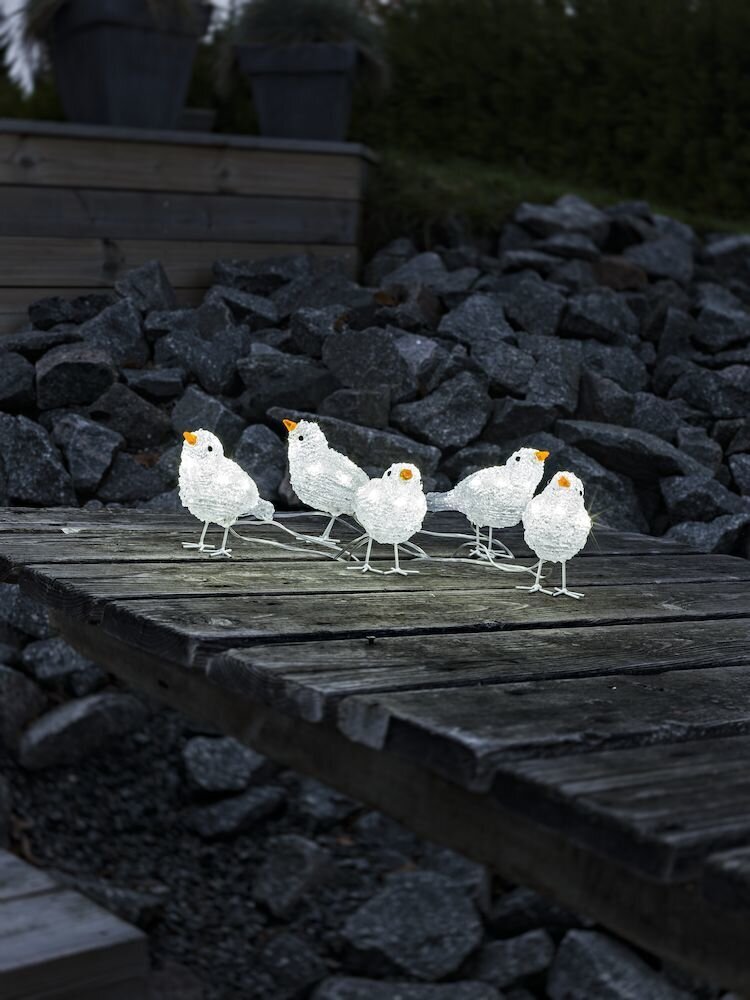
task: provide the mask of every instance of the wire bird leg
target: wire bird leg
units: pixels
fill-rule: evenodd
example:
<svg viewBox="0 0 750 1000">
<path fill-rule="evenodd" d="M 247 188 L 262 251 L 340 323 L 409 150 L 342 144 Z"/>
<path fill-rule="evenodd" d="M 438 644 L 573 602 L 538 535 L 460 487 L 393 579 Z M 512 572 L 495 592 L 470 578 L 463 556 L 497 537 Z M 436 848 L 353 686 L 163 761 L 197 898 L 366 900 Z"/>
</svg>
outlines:
<svg viewBox="0 0 750 1000">
<path fill-rule="evenodd" d="M 210 557 L 219 557 L 226 556 L 227 558 L 231 558 L 232 550 L 226 548 L 230 527 L 226 527 L 224 533 L 222 544 L 220 548 L 210 552 Z"/>
<path fill-rule="evenodd" d="M 543 562 L 540 558 L 536 566 L 535 583 L 530 586 L 517 585 L 516 589 L 528 590 L 531 593 L 538 591 L 553 596 L 553 591 L 545 589 L 541 585 L 541 571 Z"/>
<path fill-rule="evenodd" d="M 201 552 L 214 549 L 214 546 L 205 544 L 205 538 L 210 522 L 206 521 L 204 523 L 199 542 L 183 542 L 182 547 L 186 549 L 196 549 Z"/>
<path fill-rule="evenodd" d="M 400 567 L 399 558 L 399 544 L 393 544 L 394 554 L 394 565 L 390 570 L 386 571 L 385 575 L 397 574 L 407 576 L 405 575 L 419 574 L 419 570 L 406 570 Z"/>
<path fill-rule="evenodd" d="M 364 564 L 360 564 L 358 560 L 345 568 L 349 569 L 356 569 L 363 573 L 368 572 L 383 574 L 383 571 L 372 566 L 370 562 L 373 540 L 371 536 L 367 535 L 361 537 L 356 541 L 361 544 L 363 538 L 367 538 L 367 549 Z"/>
<path fill-rule="evenodd" d="M 571 591 L 567 589 L 566 576 L 566 561 L 561 562 L 561 578 L 562 586 L 554 589 L 553 596 L 565 595 L 575 599 L 580 599 L 585 596 L 581 593 Z"/>
</svg>

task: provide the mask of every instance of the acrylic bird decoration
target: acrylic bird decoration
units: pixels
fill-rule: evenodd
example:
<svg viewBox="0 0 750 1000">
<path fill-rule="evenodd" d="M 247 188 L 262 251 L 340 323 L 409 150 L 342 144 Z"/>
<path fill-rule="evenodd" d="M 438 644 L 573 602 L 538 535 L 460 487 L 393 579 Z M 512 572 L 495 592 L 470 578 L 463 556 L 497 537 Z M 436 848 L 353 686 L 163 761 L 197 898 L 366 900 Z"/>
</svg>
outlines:
<svg viewBox="0 0 750 1000">
<path fill-rule="evenodd" d="M 394 566 L 386 572 L 404 575 L 418 571 L 401 569 L 399 558 L 399 545 L 407 542 L 421 528 L 427 509 L 419 468 L 409 463 L 395 463 L 378 478 L 371 479 L 356 491 L 354 506 L 354 516 L 366 531 L 367 549 L 364 565 L 351 567 L 363 571 L 383 572 L 372 568 L 370 560 L 373 541 L 394 546 Z"/>
<path fill-rule="evenodd" d="M 564 595 L 578 599 L 584 595 L 567 589 L 566 570 L 567 562 L 583 548 L 588 538 L 593 523 L 585 507 L 583 483 L 574 473 L 564 471 L 556 473 L 541 493 L 531 499 L 523 515 L 524 535 L 525 541 L 538 558 L 534 585 L 518 588 L 533 592 L 537 591 L 555 596 Z M 544 561 L 561 563 L 561 587 L 549 591 L 541 585 L 541 572 Z"/>
<path fill-rule="evenodd" d="M 286 418 L 283 422 L 288 432 L 288 456 L 290 480 L 293 491 L 301 501 L 316 512 L 327 514 L 330 519 L 322 534 L 313 540 L 327 542 L 337 518 L 345 514 L 354 515 L 354 496 L 358 488 L 369 482 L 367 474 L 346 456 L 330 447 L 324 433 L 317 423 L 305 420 L 297 422 Z"/>
<path fill-rule="evenodd" d="M 452 489 L 444 493 L 431 493 L 427 495 L 427 507 L 429 511 L 442 511 L 455 510 L 464 514 L 476 530 L 475 545 L 470 554 L 491 560 L 493 553 L 493 529 L 502 529 L 517 525 L 543 476 L 544 463 L 550 452 L 524 447 L 514 452 L 503 466 L 488 467 L 477 471 L 463 479 Z M 481 528 L 488 528 L 488 540 L 485 545 L 480 534 Z M 512 558 L 514 554 L 500 541 L 505 556 Z"/>
<path fill-rule="evenodd" d="M 196 548 L 200 551 L 210 551 L 211 556 L 231 556 L 231 549 L 227 549 L 227 539 L 230 528 L 241 517 L 251 515 L 263 521 L 272 521 L 275 507 L 268 501 L 261 498 L 255 481 L 235 462 L 225 457 L 222 442 L 212 433 L 203 429 L 185 432 L 179 472 L 179 494 L 182 504 L 197 518 L 204 523 L 199 542 L 183 542 L 184 548 Z M 206 544 L 205 537 L 210 522 L 225 528 L 222 544 L 218 550 Z"/>
</svg>

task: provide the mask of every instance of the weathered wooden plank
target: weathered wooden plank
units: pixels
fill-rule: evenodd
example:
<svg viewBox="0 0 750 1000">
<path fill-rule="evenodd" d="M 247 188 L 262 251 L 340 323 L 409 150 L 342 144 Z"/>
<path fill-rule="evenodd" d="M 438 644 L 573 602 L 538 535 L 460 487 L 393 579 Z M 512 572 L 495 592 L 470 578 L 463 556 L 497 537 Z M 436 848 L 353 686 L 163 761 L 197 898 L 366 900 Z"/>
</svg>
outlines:
<svg viewBox="0 0 750 1000">
<path fill-rule="evenodd" d="M 267 562 L 251 566 L 205 558 L 188 562 L 156 562 L 133 566 L 124 575 L 120 564 L 109 562 L 96 564 L 76 563 L 70 565 L 44 564 L 31 566 L 22 571 L 20 579 L 24 590 L 36 599 L 88 619 L 109 600 L 120 599 L 192 596 L 198 597 L 255 595 L 320 594 L 344 591 L 355 593 L 433 590 L 494 591 L 515 590 L 520 575 L 487 567 L 455 562 L 421 562 L 418 576 L 367 574 L 333 561 Z M 728 556 L 687 556 L 679 559 L 623 556 L 614 563 L 610 558 L 592 556 L 580 563 L 576 584 L 582 586 L 661 584 L 750 580 L 750 561 Z"/>
<path fill-rule="evenodd" d="M 17 131 L 0 135 L 0 184 L 140 190 L 158 190 L 280 197 L 336 198 L 356 201 L 361 200 L 366 160 L 355 146 L 350 154 L 282 148 L 259 148 L 234 144 L 228 141 L 207 145 L 194 141 L 175 143 L 143 140 L 139 141 L 93 138 L 22 134 Z"/>
<path fill-rule="evenodd" d="M 150 599 L 111 602 L 104 607 L 101 624 L 109 633 L 135 645 L 144 645 L 181 664 L 202 663 L 217 652 L 254 643 L 394 635 L 441 634 L 523 628 L 554 627 L 746 617 L 750 614 L 750 587 L 745 583 L 726 583 L 717 591 L 700 584 L 678 584 L 656 587 L 593 587 L 584 601 L 565 601 L 518 591 L 471 593 L 448 591 L 393 593 L 385 601 L 381 594 L 288 595 L 284 597 L 196 598 Z"/>
<path fill-rule="evenodd" d="M 0 904 L 4 901 L 56 890 L 58 886 L 45 872 L 23 861 L 8 851 L 0 851 Z M 0 937 L 3 930 L 0 926 Z"/>
<path fill-rule="evenodd" d="M 211 265 L 216 258 L 260 259 L 278 255 L 307 253 L 340 259 L 353 273 L 357 266 L 357 250 L 356 246 L 291 243 L 275 243 L 224 241 L 118 239 L 113 238 L 81 238 L 0 236 L 0 259 L 3 263 L 0 281 L 6 285 L 27 287 L 57 285 L 108 287 L 125 272 L 155 257 L 161 261 L 171 282 L 176 286 L 209 287 L 212 283 Z"/>
<path fill-rule="evenodd" d="M 489 633 L 465 633 L 460 635 L 384 637 L 371 642 L 361 639 L 270 645 L 231 650 L 212 659 L 207 668 L 211 679 L 226 690 L 270 704 L 281 711 L 312 722 L 335 721 L 339 703 L 350 696 L 405 691 L 428 691 L 439 686 L 450 697 L 449 689 L 561 678 L 595 676 L 625 672 L 644 676 L 668 670 L 750 663 L 750 622 L 746 619 L 629 625 L 581 628 L 518 630 Z"/>
<path fill-rule="evenodd" d="M 428 839 L 435 840 L 493 867 L 510 881 L 535 887 L 576 911 L 583 912 L 628 939 L 703 976 L 740 991 L 750 991 L 750 968 L 747 962 L 747 913 L 717 907 L 703 896 L 694 884 L 659 884 L 571 840 L 563 830 L 536 822 L 507 799 L 469 792 L 423 768 L 420 763 L 402 759 L 351 742 L 330 727 L 311 724 L 217 688 L 201 672 L 183 670 L 160 657 L 120 643 L 96 627 L 86 627 L 63 616 L 56 620 L 73 646 L 126 681 L 194 717 L 240 739 L 288 767 L 320 779 L 348 794 L 384 811 Z"/>
<path fill-rule="evenodd" d="M 746 735 L 578 755 L 555 759 L 510 762 L 499 767 L 493 786 L 493 794 L 544 824 L 565 831 L 565 835 L 596 852 L 655 878 L 671 881 L 696 877 L 705 858 L 718 851 L 748 844 L 750 840 L 750 770 L 747 765 L 750 741 Z"/>
<path fill-rule="evenodd" d="M 707 898 L 720 905 L 743 911 L 746 915 L 750 906 L 750 846 L 744 846 L 736 849 L 716 853 L 709 857 L 703 867 L 702 889 Z"/>
<path fill-rule="evenodd" d="M 336 199 L 242 197 L 227 195 L 172 193 L 168 191 L 149 192 L 9 185 L 0 187 L 0 237 L 95 237 L 113 240 L 183 240 L 351 245 L 357 242 L 359 209 L 356 201 Z"/>
<path fill-rule="evenodd" d="M 445 688 L 349 697 L 338 704 L 338 725 L 350 739 L 415 759 L 465 787 L 488 789 L 497 768 L 512 759 L 563 756 L 600 750 L 701 739 L 750 732 L 750 673 L 745 666 L 727 667 L 666 671 L 646 677 L 614 672 L 602 676 L 456 688 Z M 526 633 L 527 643 L 534 645 L 535 633 Z"/>
<path fill-rule="evenodd" d="M 36 997 L 74 996 L 98 986 L 103 996 L 107 995 L 107 988 L 121 981 L 141 979 L 145 988 L 148 965 L 146 938 L 143 934 L 75 892 L 58 891 L 40 895 L 28 896 L 0 903 L 0 995 L 6 1000 L 25 1000 Z"/>
</svg>

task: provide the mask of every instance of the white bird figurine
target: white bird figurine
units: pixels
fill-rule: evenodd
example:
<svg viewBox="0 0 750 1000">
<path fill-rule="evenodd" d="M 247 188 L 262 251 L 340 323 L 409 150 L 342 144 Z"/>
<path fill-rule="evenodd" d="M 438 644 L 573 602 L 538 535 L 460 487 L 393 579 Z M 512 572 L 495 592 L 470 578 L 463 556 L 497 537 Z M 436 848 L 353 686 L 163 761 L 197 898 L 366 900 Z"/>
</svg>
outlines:
<svg viewBox="0 0 750 1000">
<path fill-rule="evenodd" d="M 579 600 L 583 595 L 567 589 L 566 574 L 566 563 L 583 548 L 588 538 L 592 523 L 584 504 L 584 489 L 581 480 L 571 472 L 557 472 L 541 493 L 531 499 L 523 515 L 524 537 L 526 542 L 538 558 L 535 583 L 530 586 L 517 588 L 532 591 L 540 591 L 554 596 L 565 595 Z M 540 584 L 543 561 L 561 562 L 562 586 L 552 591 L 544 589 Z"/>
<path fill-rule="evenodd" d="M 183 548 L 196 548 L 200 551 L 210 550 L 211 556 L 231 556 L 231 550 L 226 547 L 230 527 L 242 516 L 252 515 L 263 521 L 271 521 L 274 515 L 274 507 L 270 502 L 261 498 L 255 482 L 238 464 L 225 457 L 222 444 L 214 434 L 202 428 L 193 432 L 185 430 L 179 473 L 179 494 L 181 502 L 195 517 L 205 523 L 198 543 L 184 542 Z M 216 523 L 225 529 L 222 545 L 218 550 L 204 543 L 209 523 Z"/>
<path fill-rule="evenodd" d="M 476 530 L 476 544 L 471 554 L 491 559 L 493 542 L 492 535 L 493 530 L 511 527 L 519 523 L 524 512 L 543 476 L 544 462 L 550 452 L 524 447 L 513 453 L 503 466 L 494 466 L 479 470 L 463 479 L 451 490 L 445 493 L 431 493 L 427 495 L 427 506 L 430 511 L 456 510 L 464 514 Z M 483 545 L 480 535 L 480 528 L 488 528 L 488 546 Z M 510 550 L 503 545 L 506 554 L 512 558 Z"/>
<path fill-rule="evenodd" d="M 327 542 L 336 519 L 343 514 L 354 515 L 354 496 L 358 488 L 368 482 L 368 475 L 347 457 L 331 448 L 322 429 L 314 422 L 303 420 L 296 422 L 287 418 L 283 422 L 289 433 L 288 442 L 289 475 L 292 488 L 299 499 L 313 510 L 330 515 L 329 523 L 318 540 Z"/>
<path fill-rule="evenodd" d="M 394 567 L 386 572 L 404 575 L 417 572 L 400 568 L 398 546 L 406 542 L 421 528 L 427 509 L 420 473 L 416 466 L 408 463 L 395 463 L 379 478 L 371 479 L 356 492 L 354 515 L 365 530 L 368 538 L 366 558 L 363 566 L 357 566 L 362 572 L 375 571 L 369 563 L 373 541 L 394 546 Z"/>
</svg>

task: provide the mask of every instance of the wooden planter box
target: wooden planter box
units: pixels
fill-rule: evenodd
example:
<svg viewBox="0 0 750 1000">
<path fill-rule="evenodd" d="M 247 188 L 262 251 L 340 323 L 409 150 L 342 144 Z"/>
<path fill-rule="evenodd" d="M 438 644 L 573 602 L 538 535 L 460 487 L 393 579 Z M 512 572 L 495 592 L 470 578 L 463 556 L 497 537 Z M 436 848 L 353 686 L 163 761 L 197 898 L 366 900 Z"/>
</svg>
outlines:
<svg viewBox="0 0 750 1000">
<path fill-rule="evenodd" d="M 357 245 L 360 211 L 368 163 L 375 159 L 366 147 L 357 144 L 262 138 L 201 133 L 160 132 L 82 125 L 0 119 L 0 333 L 18 329 L 25 323 L 28 303 L 45 295 L 73 296 L 110 287 L 124 272 L 152 258 L 161 259 L 181 301 L 191 304 L 212 283 L 211 264 L 218 257 L 257 258 L 303 252 L 342 259 L 353 275 L 359 266 Z"/>
</svg>

